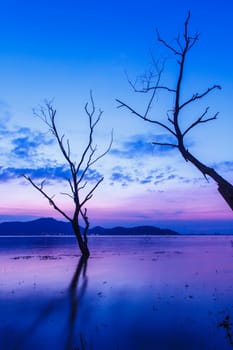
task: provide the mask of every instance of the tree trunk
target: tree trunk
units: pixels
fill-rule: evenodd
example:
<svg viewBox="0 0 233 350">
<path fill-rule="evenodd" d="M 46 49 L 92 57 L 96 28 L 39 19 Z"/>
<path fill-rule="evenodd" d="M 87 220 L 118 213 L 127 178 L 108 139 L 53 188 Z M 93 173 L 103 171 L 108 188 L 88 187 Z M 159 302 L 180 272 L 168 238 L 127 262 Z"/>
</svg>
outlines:
<svg viewBox="0 0 233 350">
<path fill-rule="evenodd" d="M 79 247 L 82 254 L 82 256 L 83 256 L 87 258 L 90 256 L 90 252 L 88 247 L 87 240 L 83 240 L 81 232 L 78 224 L 76 220 L 74 221 L 72 221 L 72 227 L 78 242 Z"/>
<path fill-rule="evenodd" d="M 219 183 L 218 192 L 219 190 L 219 192 L 228 204 L 233 211 L 233 186 L 231 184 L 227 183 Z"/>
<path fill-rule="evenodd" d="M 182 155 L 185 159 L 186 161 L 190 161 L 195 167 L 199 169 L 201 173 L 205 176 L 207 175 L 213 179 L 218 185 L 218 190 L 221 195 L 233 211 L 233 186 L 226 180 L 217 173 L 214 169 L 207 166 L 202 163 L 197 159 L 187 150 L 183 147 L 179 145 L 179 149 Z"/>
</svg>

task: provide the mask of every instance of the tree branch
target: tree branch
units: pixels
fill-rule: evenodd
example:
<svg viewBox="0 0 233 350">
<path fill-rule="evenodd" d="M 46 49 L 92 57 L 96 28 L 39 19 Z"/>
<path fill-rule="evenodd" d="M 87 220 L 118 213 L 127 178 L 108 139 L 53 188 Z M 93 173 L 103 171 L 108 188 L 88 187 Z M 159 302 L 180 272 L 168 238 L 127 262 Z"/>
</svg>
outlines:
<svg viewBox="0 0 233 350">
<path fill-rule="evenodd" d="M 69 197 L 72 199 L 74 199 L 74 197 L 68 193 L 64 192 L 60 192 L 61 194 Z"/>
<path fill-rule="evenodd" d="M 158 29 L 156 29 L 157 35 L 157 40 L 162 43 L 162 44 L 176 55 L 180 55 L 179 56 L 182 54 L 178 51 L 164 40 L 164 39 L 161 38 L 159 33 Z"/>
<path fill-rule="evenodd" d="M 197 100 L 202 98 L 211 92 L 212 90 L 217 89 L 221 89 L 221 86 L 219 85 L 213 85 L 212 87 L 207 89 L 204 93 L 200 94 L 197 93 L 195 94 L 188 100 L 179 106 L 179 110 L 180 110 L 186 106 L 187 105 Z"/>
<path fill-rule="evenodd" d="M 175 148 L 178 148 L 178 145 L 170 143 L 164 143 L 156 142 L 152 142 L 152 144 L 157 145 L 163 146 L 167 146 Z"/>
<path fill-rule="evenodd" d="M 28 181 L 30 182 L 32 186 L 38 190 L 49 202 L 49 204 L 53 206 L 53 208 L 66 218 L 68 221 L 72 221 L 72 219 L 62 210 L 57 206 L 53 199 L 54 198 L 50 196 L 43 190 L 44 180 L 39 187 L 36 183 L 28 176 L 24 174 L 22 176 Z"/>
<path fill-rule="evenodd" d="M 205 119 L 203 119 L 206 114 L 208 113 L 209 107 L 207 107 L 203 114 L 194 122 L 183 132 L 183 137 L 193 128 L 197 125 L 203 123 L 205 123 L 209 121 L 215 120 L 217 119 L 217 115 L 219 114 L 218 112 L 212 117 Z"/>
<path fill-rule="evenodd" d="M 85 203 L 92 198 L 93 194 L 93 193 L 95 190 L 103 180 L 104 178 L 102 177 L 93 187 L 88 193 L 85 197 L 83 201 L 81 202 L 80 207 L 81 209 Z"/>
<path fill-rule="evenodd" d="M 158 64 L 155 62 L 154 61 L 154 65 L 156 69 L 157 74 L 153 74 L 153 72 L 149 72 L 149 77 L 146 76 L 146 74 L 141 78 L 146 81 L 146 87 L 141 88 L 143 89 L 139 89 L 135 86 L 137 85 L 137 80 L 134 84 L 127 76 L 127 80 L 134 92 L 141 93 L 147 93 L 151 91 L 152 90 L 166 90 L 166 91 L 175 93 L 177 91 L 173 89 L 159 84 L 160 82 L 161 76 L 164 69 L 164 65 L 160 68 L 158 68 Z M 153 86 L 152 79 L 154 78 L 157 77 L 156 82 Z"/>
<path fill-rule="evenodd" d="M 148 118 L 143 115 L 140 114 L 135 110 L 131 107 L 125 103 L 118 99 L 115 100 L 119 103 L 119 106 L 117 108 L 125 107 L 126 108 L 134 114 L 140 118 L 151 123 L 156 124 L 164 128 L 168 131 L 175 136 L 176 136 L 176 133 L 171 129 L 163 123 L 159 122 L 160 121 L 153 120 Z"/>
<path fill-rule="evenodd" d="M 94 151 L 92 147 L 93 139 L 93 134 L 94 130 L 100 119 L 103 112 L 102 110 L 99 110 L 99 113 L 95 121 L 93 121 L 93 119 L 95 112 L 95 106 L 92 94 L 92 91 L 90 91 L 91 106 L 91 110 L 88 110 L 88 102 L 85 106 L 85 111 L 88 117 L 89 121 L 89 137 L 87 145 L 76 168 L 76 173 L 77 175 L 81 168 L 81 167 L 84 162 L 87 155 L 90 150 L 91 150 L 91 158 L 94 153 Z"/>
<path fill-rule="evenodd" d="M 93 159 L 93 157 L 96 151 L 96 147 L 93 149 L 92 150 L 86 163 L 86 165 L 84 169 L 82 171 L 78 181 L 77 182 L 78 185 L 83 181 L 87 172 L 91 167 L 92 166 L 107 154 L 110 150 L 112 145 L 113 139 L 113 130 L 111 133 L 111 137 L 110 142 L 106 150 L 98 156 L 97 157 Z"/>
<path fill-rule="evenodd" d="M 53 108 L 52 104 L 53 103 L 49 101 L 45 101 L 45 107 L 41 106 L 39 106 L 39 110 L 38 112 L 35 108 L 34 111 L 34 115 L 40 118 L 48 127 L 50 131 L 54 136 L 65 159 L 69 165 L 71 170 L 72 169 L 74 168 L 74 163 L 71 161 L 70 156 L 70 149 L 69 140 L 67 140 L 67 151 L 65 148 L 63 143 L 64 137 L 64 135 L 60 136 L 57 129 L 55 120 L 56 116 L 56 109 Z"/>
<path fill-rule="evenodd" d="M 89 224 L 89 220 L 87 216 L 87 208 L 84 208 L 84 212 L 81 208 L 80 211 L 81 215 L 85 223 L 85 226 L 83 234 L 84 238 L 84 242 L 87 244 L 88 239 L 87 237 L 87 233 L 89 228 L 90 222 Z"/>
</svg>

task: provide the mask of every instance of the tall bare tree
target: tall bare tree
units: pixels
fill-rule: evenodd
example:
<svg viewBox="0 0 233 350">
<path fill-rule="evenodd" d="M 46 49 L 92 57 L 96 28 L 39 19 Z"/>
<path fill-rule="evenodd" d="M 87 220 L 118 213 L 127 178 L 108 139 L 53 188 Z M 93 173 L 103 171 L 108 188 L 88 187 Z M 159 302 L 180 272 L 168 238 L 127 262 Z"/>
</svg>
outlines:
<svg viewBox="0 0 233 350">
<path fill-rule="evenodd" d="M 119 99 L 115 100 L 119 103 L 118 108 L 122 107 L 126 108 L 135 115 L 145 121 L 159 126 L 164 129 L 174 138 L 174 142 L 168 143 L 153 142 L 153 144 L 163 146 L 177 148 L 185 160 L 190 162 L 203 174 L 205 178 L 210 177 L 217 183 L 219 192 L 233 211 L 233 186 L 212 168 L 204 164 L 189 151 L 185 145 L 185 138 L 191 130 L 200 125 L 216 119 L 218 113 L 211 116 L 208 115 L 209 111 L 209 106 L 204 110 L 202 114 L 183 130 L 181 126 L 181 113 L 183 118 L 186 108 L 205 97 L 215 90 L 222 88 L 218 85 L 214 85 L 208 88 L 204 91 L 200 93 L 195 93 L 188 99 L 182 101 L 181 94 L 184 89 L 184 73 L 187 56 L 193 47 L 199 39 L 198 32 L 193 35 L 189 33 L 190 11 L 184 23 L 183 35 L 176 37 L 175 44 L 171 44 L 160 36 L 157 30 L 157 39 L 162 45 L 176 57 L 178 68 L 176 83 L 174 87 L 161 84 L 161 78 L 164 71 L 164 64 L 158 64 L 158 62 L 154 62 L 154 69 L 144 76 L 141 82 L 141 86 L 139 89 L 137 83 L 132 83 L 129 79 L 129 82 L 135 92 L 137 92 L 149 94 L 149 100 L 143 113 L 139 112 L 133 107 Z M 161 122 L 151 116 L 153 103 L 159 92 L 163 91 L 173 95 L 174 104 L 167 114 L 167 122 Z"/>
<path fill-rule="evenodd" d="M 83 256 L 88 257 L 90 253 L 88 246 L 88 239 L 87 234 L 89 227 L 86 204 L 93 196 L 94 192 L 103 180 L 103 177 L 97 179 L 94 185 L 89 183 L 87 179 L 88 173 L 94 164 L 96 163 L 107 154 L 111 147 L 112 141 L 112 135 L 109 145 L 105 151 L 98 155 L 97 152 L 97 146 L 93 144 L 93 137 L 94 131 L 101 118 L 103 112 L 102 110 L 96 111 L 92 93 L 90 93 L 90 107 L 87 102 L 84 109 L 87 116 L 89 125 L 89 132 L 86 145 L 78 161 L 72 159 L 69 139 L 65 139 L 64 134 L 60 134 L 56 125 L 56 111 L 51 102 L 45 102 L 45 105 L 40 107 L 35 113 L 47 126 L 55 139 L 60 150 L 68 166 L 70 177 L 66 179 L 68 182 L 69 188 L 69 192 L 61 193 L 72 198 L 74 205 L 74 209 L 71 216 L 64 211 L 55 201 L 54 196 L 50 196 L 44 188 L 45 180 L 38 184 L 29 176 L 25 174 L 22 176 L 48 200 L 50 205 L 71 223 L 75 235 L 81 252 Z M 80 219 L 84 224 L 84 229 L 82 233 L 80 224 Z"/>
</svg>

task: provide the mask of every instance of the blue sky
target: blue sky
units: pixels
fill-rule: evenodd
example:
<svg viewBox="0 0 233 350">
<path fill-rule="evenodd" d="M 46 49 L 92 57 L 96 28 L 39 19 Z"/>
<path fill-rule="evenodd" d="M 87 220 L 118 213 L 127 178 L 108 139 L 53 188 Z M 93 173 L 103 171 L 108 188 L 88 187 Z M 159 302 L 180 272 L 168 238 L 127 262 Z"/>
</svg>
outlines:
<svg viewBox="0 0 233 350">
<path fill-rule="evenodd" d="M 193 130 L 187 140 L 188 147 L 204 162 L 214 167 L 232 183 L 233 179 L 232 135 L 233 125 L 233 70 L 232 15 L 233 5 L 231 1 L 140 1 L 136 2 L 126 1 L 85 1 L 49 1 L 10 1 L 1 3 L 0 20 L 0 142 L 1 147 L 0 162 L 0 190 L 2 194 L 0 205 L 0 220 L 26 219 L 42 216 L 52 216 L 56 215 L 39 194 L 22 180 L 20 174 L 25 171 L 35 179 L 49 178 L 47 184 L 49 193 L 57 193 L 57 200 L 69 211 L 70 204 L 67 198 L 59 196 L 64 187 L 63 177 L 67 171 L 61 156 L 57 151 L 54 142 L 41 121 L 33 116 L 32 110 L 46 99 L 54 99 L 54 105 L 58 111 L 57 120 L 59 128 L 70 140 L 75 157 L 84 146 L 87 129 L 84 107 L 92 88 L 96 106 L 102 108 L 104 113 L 96 133 L 96 139 L 100 152 L 108 145 L 111 131 L 114 130 L 114 141 L 111 152 L 97 166 L 90 175 L 92 182 L 104 173 L 105 179 L 89 206 L 91 225 L 98 224 L 104 226 L 150 224 L 191 232 L 232 232 L 233 223 L 232 212 L 221 199 L 213 182 L 207 183 L 198 171 L 184 161 L 175 151 L 152 146 L 151 141 L 167 140 L 167 136 L 163 131 L 132 116 L 125 110 L 117 108 L 116 97 L 142 110 L 146 104 L 146 97 L 134 93 L 127 82 L 126 73 L 133 81 L 151 67 L 151 53 L 156 58 L 167 57 L 167 64 L 164 77 L 167 83 L 174 84 L 177 75 L 175 60 L 156 42 L 156 27 L 164 38 L 171 41 L 181 29 L 189 8 L 191 12 L 190 30 L 201 32 L 200 40 L 190 53 L 185 74 L 183 97 L 202 91 L 214 84 L 220 84 L 223 90 L 214 92 L 184 116 L 185 123 L 198 116 L 205 106 L 210 106 L 210 113 L 220 112 L 217 120 Z M 170 107 L 170 100 L 165 96 L 154 108 L 155 117 L 162 118 Z"/>
</svg>

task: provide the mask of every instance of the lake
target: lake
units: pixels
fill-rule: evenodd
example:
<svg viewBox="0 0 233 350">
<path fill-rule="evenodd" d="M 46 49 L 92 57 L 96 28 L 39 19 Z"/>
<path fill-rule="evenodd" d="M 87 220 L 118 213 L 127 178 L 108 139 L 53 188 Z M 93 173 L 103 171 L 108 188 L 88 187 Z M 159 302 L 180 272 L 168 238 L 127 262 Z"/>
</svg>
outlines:
<svg viewBox="0 0 233 350">
<path fill-rule="evenodd" d="M 49 349 L 94 350 L 188 350 L 233 349 L 233 248 L 231 236 L 174 236 L 112 237 L 89 237 L 91 256 L 87 262 L 80 259 L 75 237 L 0 237 L 0 349 L 45 350 Z"/>
</svg>

